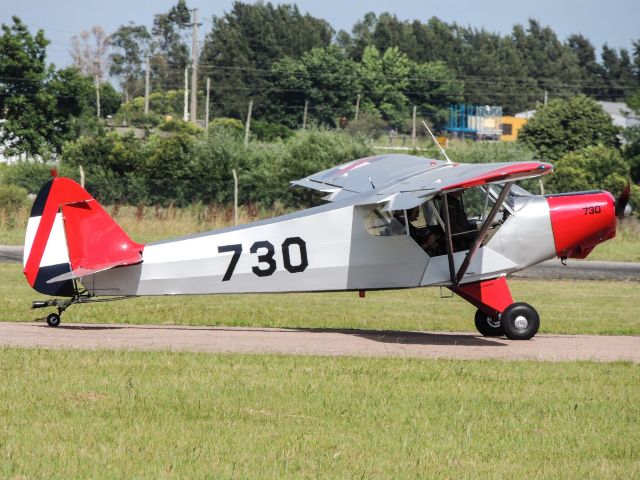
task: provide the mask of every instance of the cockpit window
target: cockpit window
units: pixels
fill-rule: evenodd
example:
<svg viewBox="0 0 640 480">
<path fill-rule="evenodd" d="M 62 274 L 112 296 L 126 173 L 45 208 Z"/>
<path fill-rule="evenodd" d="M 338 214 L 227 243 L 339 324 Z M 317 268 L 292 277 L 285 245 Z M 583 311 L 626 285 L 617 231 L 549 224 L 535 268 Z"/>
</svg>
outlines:
<svg viewBox="0 0 640 480">
<path fill-rule="evenodd" d="M 407 234 L 406 225 L 404 218 L 404 211 L 384 211 L 379 209 L 375 209 L 369 213 L 365 221 L 365 227 L 370 234 L 376 236 L 388 236 L 405 235 Z"/>
<path fill-rule="evenodd" d="M 431 256 L 446 255 L 445 232 L 445 213 L 443 193 L 425 199 L 420 206 L 408 210 L 386 211 L 379 209 L 372 210 L 366 218 L 365 225 L 369 234 L 376 236 L 391 236 L 408 235 Z M 453 191 L 447 194 L 448 214 L 453 252 L 468 250 L 476 240 L 484 223 L 502 191 L 504 184 L 491 184 Z M 524 205 L 532 195 L 521 187 L 513 185 L 484 235 L 481 245 L 486 245 L 507 218 Z"/>
</svg>

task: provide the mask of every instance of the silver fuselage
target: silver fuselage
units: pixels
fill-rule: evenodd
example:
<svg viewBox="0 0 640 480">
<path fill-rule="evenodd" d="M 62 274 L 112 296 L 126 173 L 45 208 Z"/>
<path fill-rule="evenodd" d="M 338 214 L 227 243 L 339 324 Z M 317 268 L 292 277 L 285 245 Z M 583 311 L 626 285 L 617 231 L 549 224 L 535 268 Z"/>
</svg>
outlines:
<svg viewBox="0 0 640 480">
<path fill-rule="evenodd" d="M 406 288 L 435 285 L 452 285 L 447 255 L 429 256 L 409 235 L 389 236 L 374 236 L 366 229 L 365 220 L 376 205 L 356 205 L 337 202 L 272 219 L 144 246 L 142 264 L 108 270 L 81 278 L 82 283 L 93 295 L 151 295 L 322 291 Z M 511 273 L 556 256 L 548 203 L 543 196 L 530 196 L 520 200 L 513 212 L 474 257 L 461 283 L 467 283 Z M 468 252 L 460 251 L 453 254 L 456 272 Z"/>
</svg>

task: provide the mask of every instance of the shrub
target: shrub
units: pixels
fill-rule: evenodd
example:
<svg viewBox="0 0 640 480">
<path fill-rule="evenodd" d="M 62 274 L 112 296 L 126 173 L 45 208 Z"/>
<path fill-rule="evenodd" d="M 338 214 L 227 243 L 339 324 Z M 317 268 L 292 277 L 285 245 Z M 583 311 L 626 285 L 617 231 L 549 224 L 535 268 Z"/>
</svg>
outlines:
<svg viewBox="0 0 640 480">
<path fill-rule="evenodd" d="M 616 197 L 621 193 L 628 181 L 629 165 L 623 158 L 617 149 L 600 145 L 585 148 L 579 151 L 568 153 L 556 162 L 556 168 L 554 174 L 544 183 L 550 192 L 566 192 L 596 189 L 603 189 L 609 191 Z"/>
<path fill-rule="evenodd" d="M 13 184 L 0 184 L 0 209 L 7 211 L 15 211 L 27 205 L 29 202 L 26 189 Z"/>
<path fill-rule="evenodd" d="M 283 125 L 257 120 L 251 122 L 251 132 L 259 141 L 268 142 L 272 142 L 279 139 L 284 140 L 292 136 L 294 132 L 290 129 Z"/>
<path fill-rule="evenodd" d="M 344 162 L 373 155 L 374 151 L 370 144 L 361 137 L 354 137 L 343 132 L 321 130 L 314 130 L 300 131 L 286 143 L 289 159 L 282 167 L 284 177 L 288 180 L 296 180 Z M 283 199 L 288 205 L 307 205 L 315 202 L 317 195 L 307 189 L 295 188 L 287 192 Z"/>
<path fill-rule="evenodd" d="M 47 182 L 51 177 L 51 171 L 55 166 L 37 162 L 22 162 L 7 167 L 3 176 L 5 184 L 12 184 L 21 187 L 30 193 L 37 194 L 40 190 L 43 184 Z"/>
<path fill-rule="evenodd" d="M 132 132 L 122 135 L 115 132 L 111 132 L 101 136 L 81 137 L 74 141 L 65 144 L 62 153 L 62 164 L 76 169 L 80 164 L 87 173 L 98 171 L 104 172 L 108 171 L 113 172 L 114 176 L 121 176 L 137 170 L 141 163 L 143 142 L 134 137 Z"/>
<path fill-rule="evenodd" d="M 536 113 L 524 126 L 519 133 L 518 140 L 536 151 L 538 156 L 547 160 L 555 161 L 561 158 L 566 154 L 586 147 L 600 144 L 610 147 L 615 147 L 619 143 L 617 137 L 619 129 L 613 125 L 611 118 L 596 101 L 583 95 L 578 95 L 567 100 L 557 99 L 550 101 L 547 106 L 540 107 Z"/>
<path fill-rule="evenodd" d="M 148 193 L 148 201 L 152 203 L 159 203 L 165 205 L 171 203 L 181 206 L 196 200 L 194 193 L 196 187 L 194 167 L 192 159 L 192 152 L 194 145 L 194 139 L 188 134 L 177 134 L 167 137 L 153 136 L 144 148 L 144 160 L 140 172 L 145 179 Z"/>
<path fill-rule="evenodd" d="M 0 184 L 0 228 L 15 228 L 17 224 L 17 219 L 20 218 L 20 212 L 30 204 L 30 201 L 27 195 L 27 190 L 19 186 L 8 184 Z"/>
<path fill-rule="evenodd" d="M 202 129 L 192 123 L 177 119 L 173 119 L 167 121 L 163 123 L 158 127 L 161 131 L 165 132 L 182 133 L 180 134 L 197 135 L 202 133 Z"/>
<path fill-rule="evenodd" d="M 240 120 L 233 118 L 221 117 L 212 119 L 209 123 L 209 132 L 211 133 L 212 130 L 215 131 L 222 129 L 229 129 L 234 131 L 240 134 L 244 132 L 244 124 Z"/>
<path fill-rule="evenodd" d="M 353 120 L 346 125 L 345 131 L 355 136 L 363 136 L 371 138 L 376 138 L 383 134 L 388 125 L 381 117 L 377 111 L 375 112 L 362 112 L 359 116 L 357 120 Z"/>
</svg>

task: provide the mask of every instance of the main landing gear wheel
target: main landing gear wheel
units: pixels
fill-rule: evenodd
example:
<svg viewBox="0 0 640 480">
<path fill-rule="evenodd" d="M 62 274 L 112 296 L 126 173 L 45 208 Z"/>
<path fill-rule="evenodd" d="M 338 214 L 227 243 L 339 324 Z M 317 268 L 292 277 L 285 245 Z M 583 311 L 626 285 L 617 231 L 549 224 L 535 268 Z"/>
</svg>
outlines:
<svg viewBox="0 0 640 480">
<path fill-rule="evenodd" d="M 503 336 L 505 333 L 500 321 L 500 318 L 496 319 L 490 316 L 478 309 L 475 315 L 475 324 L 477 329 L 481 335 L 489 337 L 494 337 Z"/>
<path fill-rule="evenodd" d="M 506 337 L 512 340 L 527 340 L 532 338 L 537 332 L 540 325 L 540 321 L 538 313 L 531 305 L 524 303 L 513 303 L 505 309 L 501 316 L 500 322 Z"/>
<path fill-rule="evenodd" d="M 60 315 L 56 313 L 52 313 L 48 315 L 46 319 L 47 323 L 50 327 L 55 327 L 59 326 L 61 320 L 60 319 Z"/>
</svg>

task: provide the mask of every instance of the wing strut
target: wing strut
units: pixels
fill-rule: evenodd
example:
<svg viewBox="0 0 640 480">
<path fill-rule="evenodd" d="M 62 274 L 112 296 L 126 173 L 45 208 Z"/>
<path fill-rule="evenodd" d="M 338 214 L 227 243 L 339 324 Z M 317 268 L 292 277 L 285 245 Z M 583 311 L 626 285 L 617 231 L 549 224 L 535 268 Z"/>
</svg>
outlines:
<svg viewBox="0 0 640 480">
<path fill-rule="evenodd" d="M 454 285 L 458 285 L 469 267 L 471 261 L 477 252 L 482 243 L 487 232 L 511 188 L 514 182 L 507 182 L 504 186 L 502 190 L 480 230 L 473 244 L 456 275 L 454 279 L 452 273 L 452 282 Z M 451 273 L 453 258 L 451 253 L 449 255 L 451 239 L 451 235 L 447 233 L 447 246 L 449 257 L 450 271 Z M 445 211 L 447 214 L 446 223 L 448 226 L 449 222 L 447 203 L 445 199 Z M 444 197 L 446 200 L 446 195 Z"/>
<path fill-rule="evenodd" d="M 455 285 L 455 277 L 456 279 L 453 253 L 453 249 L 451 232 L 449 211 L 448 204 L 448 196 L 446 192 L 442 197 L 443 202 L 444 218 L 444 225 L 446 245 L 451 283 Z"/>
</svg>

